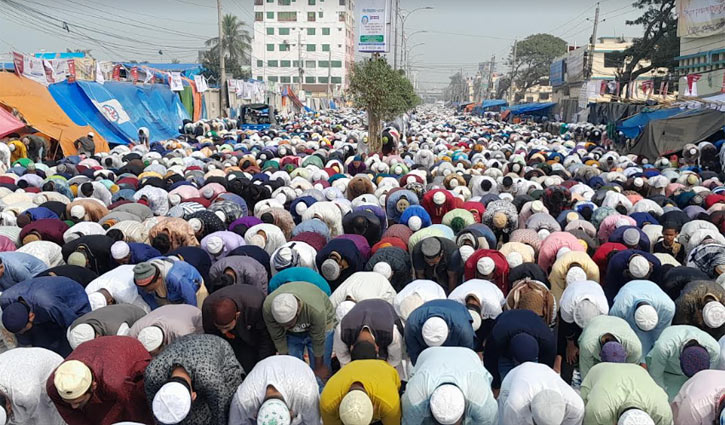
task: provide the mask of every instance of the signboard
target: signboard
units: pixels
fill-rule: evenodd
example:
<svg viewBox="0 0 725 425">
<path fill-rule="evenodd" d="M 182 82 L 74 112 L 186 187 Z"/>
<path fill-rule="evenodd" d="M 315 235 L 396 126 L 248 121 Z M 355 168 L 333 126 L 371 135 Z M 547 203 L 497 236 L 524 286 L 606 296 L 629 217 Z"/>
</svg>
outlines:
<svg viewBox="0 0 725 425">
<path fill-rule="evenodd" d="M 170 72 L 169 75 L 169 82 L 170 90 L 173 91 L 183 91 L 183 85 L 181 76 L 180 72 Z"/>
<path fill-rule="evenodd" d="M 679 37 L 694 38 L 706 37 L 718 34 L 722 34 L 725 29 L 725 1 L 721 0 L 680 0 L 678 3 L 678 30 L 677 34 Z"/>
<path fill-rule="evenodd" d="M 584 76 L 584 71 L 585 55 L 587 48 L 585 47 L 581 47 L 577 49 L 569 52 L 567 60 L 567 82 L 578 82 L 583 80 Z"/>
<path fill-rule="evenodd" d="M 557 60 L 553 62 L 550 66 L 550 85 L 554 87 L 560 86 L 565 83 L 564 75 L 565 77 L 565 62 L 562 58 L 561 60 Z"/>
<path fill-rule="evenodd" d="M 390 41 L 391 4 L 390 0 L 358 0 L 356 16 L 358 20 L 358 38 L 357 40 L 358 52 L 365 53 L 385 53 L 389 51 Z"/>
</svg>

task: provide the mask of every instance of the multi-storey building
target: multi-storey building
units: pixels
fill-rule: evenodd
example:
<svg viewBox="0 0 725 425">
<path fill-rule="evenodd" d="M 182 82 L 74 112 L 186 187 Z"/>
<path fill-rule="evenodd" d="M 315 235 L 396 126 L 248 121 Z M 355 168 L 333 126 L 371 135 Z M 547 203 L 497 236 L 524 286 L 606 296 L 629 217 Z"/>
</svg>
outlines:
<svg viewBox="0 0 725 425">
<path fill-rule="evenodd" d="M 338 93 L 348 85 L 348 74 L 354 62 L 354 0 L 254 0 L 254 16 L 252 52 L 252 77 L 256 79 L 290 85 L 297 92 L 300 88 L 309 94 L 321 96 L 329 91 L 333 94 Z"/>
</svg>

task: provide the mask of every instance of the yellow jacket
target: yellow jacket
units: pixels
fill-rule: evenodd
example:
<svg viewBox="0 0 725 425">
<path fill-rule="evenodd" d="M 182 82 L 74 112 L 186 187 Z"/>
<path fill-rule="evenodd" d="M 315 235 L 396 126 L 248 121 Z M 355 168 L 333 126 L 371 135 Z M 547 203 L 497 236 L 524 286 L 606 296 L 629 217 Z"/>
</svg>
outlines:
<svg viewBox="0 0 725 425">
<path fill-rule="evenodd" d="M 11 150 L 11 164 L 20 159 L 27 157 L 27 150 L 25 144 L 18 140 L 13 140 L 7 143 Z M 14 146 L 15 148 L 13 151 L 11 146 Z"/>
<path fill-rule="evenodd" d="M 551 291 L 558 303 L 564 290 L 567 287 L 566 276 L 572 264 L 578 264 L 585 272 L 588 280 L 600 282 L 599 269 L 596 264 L 589 256 L 586 252 L 570 251 L 565 254 L 554 263 L 552 270 L 549 276 L 549 280 L 551 285 Z"/>
</svg>

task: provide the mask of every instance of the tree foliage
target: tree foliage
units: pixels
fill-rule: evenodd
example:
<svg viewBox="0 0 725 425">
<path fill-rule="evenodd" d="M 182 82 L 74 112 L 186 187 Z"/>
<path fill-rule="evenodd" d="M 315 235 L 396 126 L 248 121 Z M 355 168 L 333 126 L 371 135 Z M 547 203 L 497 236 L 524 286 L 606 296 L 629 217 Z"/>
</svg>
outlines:
<svg viewBox="0 0 725 425">
<path fill-rule="evenodd" d="M 560 56 L 567 52 L 567 42 L 561 38 L 548 34 L 542 33 L 529 36 L 523 40 L 516 43 L 516 57 L 514 62 L 513 47 L 509 59 L 509 66 L 514 63 L 514 78 L 515 86 L 522 92 L 535 85 L 543 78 L 549 76 L 550 66 L 556 57 Z"/>
<path fill-rule="evenodd" d="M 251 36 L 246 28 L 247 24 L 233 15 L 227 13 L 222 20 L 222 24 L 225 64 L 225 70 L 228 76 L 241 79 L 250 77 L 249 72 L 243 68 L 251 63 Z M 218 80 L 220 76 L 219 59 L 219 36 L 206 40 L 205 45 L 210 49 L 202 53 L 202 63 L 207 70 L 205 76 L 214 78 Z"/>
<path fill-rule="evenodd" d="M 633 4 L 634 8 L 643 10 L 643 14 L 635 20 L 626 22 L 627 25 L 640 25 L 644 27 L 644 35 L 640 38 L 636 38 L 632 46 L 618 54 L 619 60 L 626 64 L 618 74 L 618 78 L 623 87 L 636 80 L 638 76 L 657 68 L 667 68 L 672 74 L 678 64 L 675 58 L 679 55 L 680 45 L 680 40 L 677 34 L 676 0 L 636 0 Z M 643 60 L 651 63 L 647 66 L 639 67 L 639 62 Z"/>
<path fill-rule="evenodd" d="M 450 81 L 448 86 L 444 91 L 444 99 L 447 101 L 457 102 L 461 102 L 465 100 L 465 93 L 467 90 L 467 85 L 463 76 L 461 72 L 457 72 L 457 73 L 449 77 Z"/>
<path fill-rule="evenodd" d="M 403 74 L 392 69 L 384 58 L 375 57 L 355 63 L 350 76 L 350 85 L 348 90 L 355 107 L 366 110 L 368 114 L 368 142 L 371 152 L 381 151 L 381 124 L 383 120 L 392 120 L 397 116 L 417 106 L 420 102 L 411 83 Z"/>
</svg>

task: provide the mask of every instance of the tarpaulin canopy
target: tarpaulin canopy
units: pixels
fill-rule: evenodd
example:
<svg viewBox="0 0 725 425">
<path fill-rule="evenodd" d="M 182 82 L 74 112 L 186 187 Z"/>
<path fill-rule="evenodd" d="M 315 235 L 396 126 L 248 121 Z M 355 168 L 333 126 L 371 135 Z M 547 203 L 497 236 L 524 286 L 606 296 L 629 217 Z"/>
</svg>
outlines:
<svg viewBox="0 0 725 425">
<path fill-rule="evenodd" d="M 547 102 L 545 103 L 528 103 L 510 106 L 509 109 L 513 115 L 532 114 L 536 113 L 540 114 L 545 113 L 546 110 L 555 106 L 557 104 L 554 102 Z"/>
<path fill-rule="evenodd" d="M 0 137 L 7 135 L 25 127 L 24 123 L 16 118 L 9 112 L 2 108 L 0 108 Z"/>
<path fill-rule="evenodd" d="M 479 104 L 474 107 L 473 110 L 474 113 L 478 113 L 480 114 L 491 108 L 507 106 L 508 104 L 506 100 L 500 99 L 489 99 L 483 101 Z"/>
<path fill-rule="evenodd" d="M 671 108 L 669 109 L 665 109 L 645 111 L 639 113 L 621 122 L 617 126 L 617 130 L 623 133 L 625 137 L 632 139 L 636 139 L 650 121 L 667 118 L 671 116 L 676 115 L 683 111 L 678 108 Z"/>
<path fill-rule="evenodd" d="M 54 100 L 47 88 L 40 84 L 14 74 L 0 72 L 0 103 L 18 109 L 23 116 L 31 126 L 46 135 L 60 141 L 61 148 L 66 156 L 78 153 L 72 142 L 95 130 L 89 126 L 80 126 L 74 123 Z M 96 152 L 105 152 L 109 150 L 106 140 L 100 134 L 95 137 Z"/>
<path fill-rule="evenodd" d="M 663 119 L 650 121 L 641 135 L 632 146 L 629 153 L 643 156 L 653 161 L 664 154 L 681 150 L 687 143 L 697 143 L 719 131 L 725 126 L 725 113 L 713 110 L 702 110 L 689 113 L 684 113 Z"/>
<path fill-rule="evenodd" d="M 601 124 L 605 125 L 616 122 L 623 119 L 634 115 L 640 112 L 646 105 L 638 104 L 615 102 L 603 102 L 601 103 L 592 103 L 588 105 L 589 107 L 588 122 L 597 125 Z"/>
<path fill-rule="evenodd" d="M 92 127 L 111 144 L 128 144 L 133 140 L 123 133 L 106 118 L 94 104 L 81 88 L 78 83 L 70 83 L 66 82 L 51 84 L 48 88 L 55 101 L 72 120 L 78 125 L 88 125 Z"/>
</svg>

